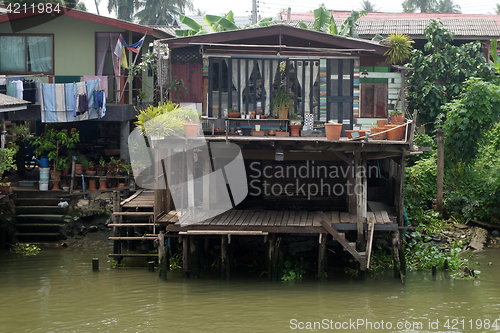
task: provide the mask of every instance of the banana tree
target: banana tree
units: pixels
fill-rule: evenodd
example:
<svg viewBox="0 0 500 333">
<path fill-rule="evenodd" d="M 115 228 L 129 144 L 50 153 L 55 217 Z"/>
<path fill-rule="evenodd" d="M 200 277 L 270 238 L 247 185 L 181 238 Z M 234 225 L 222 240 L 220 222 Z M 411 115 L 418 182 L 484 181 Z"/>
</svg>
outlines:
<svg viewBox="0 0 500 333">
<path fill-rule="evenodd" d="M 234 16 L 233 12 L 229 11 L 226 15 L 222 16 L 210 15 L 205 15 L 204 19 L 207 24 L 211 27 L 214 32 L 218 32 L 236 30 L 242 29 L 241 28 L 235 25 Z"/>
<path fill-rule="evenodd" d="M 183 37 L 196 35 L 205 34 L 207 33 L 206 29 L 200 24 L 195 20 L 191 18 L 181 14 L 180 16 L 179 14 L 179 21 L 184 24 L 188 26 L 190 29 L 184 29 L 176 30 L 175 32 L 178 37 Z"/>
</svg>

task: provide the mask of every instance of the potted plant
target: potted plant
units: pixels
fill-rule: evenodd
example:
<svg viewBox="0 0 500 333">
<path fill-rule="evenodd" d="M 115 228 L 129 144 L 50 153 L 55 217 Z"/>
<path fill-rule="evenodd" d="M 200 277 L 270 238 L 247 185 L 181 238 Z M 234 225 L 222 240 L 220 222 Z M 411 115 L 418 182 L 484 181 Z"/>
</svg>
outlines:
<svg viewBox="0 0 500 333">
<path fill-rule="evenodd" d="M 291 135 L 292 137 L 296 137 L 300 136 L 300 132 L 299 132 L 302 125 L 302 116 L 298 115 L 295 113 L 291 113 L 289 122 L 290 122 Z"/>
<path fill-rule="evenodd" d="M 106 172 L 106 164 L 104 159 L 100 159 L 99 161 L 100 162 L 95 165 L 96 175 L 99 176 L 105 176 Z"/>
<path fill-rule="evenodd" d="M 372 125 L 370 129 L 371 138 L 375 140 L 385 140 L 387 137 L 387 133 L 377 134 L 386 130 L 385 125 L 381 127 L 381 126 L 378 125 L 378 121 L 377 120 L 377 125 Z"/>
<path fill-rule="evenodd" d="M 288 119 L 288 110 L 292 103 L 293 98 L 293 94 L 288 91 L 285 87 L 281 87 L 281 88 L 273 93 L 273 98 L 270 106 L 273 111 L 277 111 L 278 117 L 280 119 Z"/>
<path fill-rule="evenodd" d="M 11 169 L 17 169 L 14 157 L 16 153 L 16 149 L 12 148 L 4 148 L 0 150 L 0 192 L 9 192 L 11 183 L 3 181 L 4 172 Z"/>
<path fill-rule="evenodd" d="M 96 172 L 95 167 L 95 163 L 92 161 L 88 161 L 85 173 L 86 173 L 87 176 L 95 176 Z"/>
<path fill-rule="evenodd" d="M 48 157 L 49 161 L 53 165 L 53 169 L 55 172 L 59 164 L 60 153 L 61 149 L 71 149 L 75 147 L 75 143 L 79 142 L 79 136 L 78 132 L 71 133 L 66 130 L 62 130 L 58 131 L 53 128 L 50 128 L 44 133 L 39 136 L 34 138 L 33 141 L 36 147 L 37 147 L 36 152 L 41 155 L 45 153 Z"/>
<path fill-rule="evenodd" d="M 190 138 L 196 137 L 198 133 L 199 125 L 201 115 L 194 109 L 191 108 L 187 109 L 182 109 L 178 110 L 180 118 L 183 123 L 185 137 Z"/>
<path fill-rule="evenodd" d="M 86 169 L 88 165 L 88 161 L 84 155 L 80 154 L 78 155 L 77 155 L 75 163 L 75 173 L 76 175 L 80 175 L 82 174 L 84 169 Z"/>
<path fill-rule="evenodd" d="M 404 121 L 404 115 L 401 110 L 392 110 L 390 113 L 391 122 L 392 124 L 403 123 Z"/>
<path fill-rule="evenodd" d="M 143 103 L 146 99 L 147 97 L 145 92 L 141 90 L 138 90 L 137 93 L 137 98 L 139 103 Z"/>
</svg>

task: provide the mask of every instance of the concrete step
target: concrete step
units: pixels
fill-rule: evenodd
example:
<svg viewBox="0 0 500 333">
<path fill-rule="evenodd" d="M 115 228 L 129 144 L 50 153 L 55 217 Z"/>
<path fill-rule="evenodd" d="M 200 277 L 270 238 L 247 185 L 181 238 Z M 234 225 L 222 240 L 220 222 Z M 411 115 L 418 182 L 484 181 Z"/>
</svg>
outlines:
<svg viewBox="0 0 500 333">
<path fill-rule="evenodd" d="M 16 206 L 15 209 L 17 214 L 20 215 L 27 215 L 25 214 L 32 215 L 44 215 L 48 214 L 53 215 L 59 215 L 63 214 L 63 215 L 67 212 L 68 208 L 62 208 L 58 206 L 54 206 L 52 205 L 50 206 Z"/>
<path fill-rule="evenodd" d="M 68 193 L 70 192 L 58 191 L 39 191 L 38 189 L 34 190 L 25 190 L 18 188 L 17 187 L 14 191 L 15 195 L 16 195 L 17 199 L 26 198 L 41 198 L 45 199 L 49 198 L 53 199 L 68 200 L 72 198 L 72 196 Z"/>
<path fill-rule="evenodd" d="M 64 222 L 64 219 L 65 215 L 59 214 L 21 214 L 16 216 L 16 221 L 20 223 L 32 223 L 36 221 L 37 222 L 52 222 L 57 221 Z"/>
<path fill-rule="evenodd" d="M 54 198 L 48 197 L 46 198 L 16 198 L 15 197 L 14 202 L 16 206 L 56 206 L 60 203 L 58 202 L 63 202 L 65 201 L 69 203 L 70 199 L 71 198 Z"/>
</svg>

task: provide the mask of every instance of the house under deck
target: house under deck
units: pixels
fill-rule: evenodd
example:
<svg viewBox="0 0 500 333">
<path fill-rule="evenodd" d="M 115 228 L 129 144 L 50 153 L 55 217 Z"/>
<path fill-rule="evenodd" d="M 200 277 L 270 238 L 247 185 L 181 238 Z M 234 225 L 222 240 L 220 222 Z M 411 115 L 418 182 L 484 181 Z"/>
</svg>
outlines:
<svg viewBox="0 0 500 333">
<path fill-rule="evenodd" d="M 183 265 L 186 276 L 197 276 L 201 239 L 220 237 L 222 276 L 227 278 L 229 274 L 228 254 L 231 237 L 249 237 L 262 236 L 267 245 L 266 258 L 270 280 L 279 277 L 280 243 L 283 236 L 317 235 L 319 241 L 318 254 L 318 276 L 321 280 L 324 274 L 327 239 L 330 235 L 359 262 L 360 271 L 364 272 L 369 265 L 370 256 L 374 232 L 391 232 L 395 238 L 403 225 L 403 198 L 404 158 L 410 148 L 410 143 L 405 141 L 365 140 L 346 140 L 330 141 L 323 137 L 263 137 L 241 136 L 208 136 L 204 139 L 210 147 L 218 143 L 234 143 L 241 149 L 246 171 L 245 184 L 249 184 L 249 193 L 238 205 L 238 200 L 231 199 L 232 205 L 221 208 L 214 204 L 214 193 L 210 191 L 210 179 L 205 178 L 201 185 L 195 180 L 213 170 L 207 154 L 198 152 L 196 159 L 187 152 L 183 161 L 174 161 L 169 158 L 164 159 L 158 175 L 170 174 L 173 170 L 194 170 L 193 174 L 187 171 L 180 175 L 187 181 L 175 194 L 163 188 L 148 192 L 150 202 L 154 204 L 154 211 L 148 224 L 117 222 L 110 225 L 117 228 L 125 226 L 134 227 L 154 226 L 154 230 L 164 237 L 177 237 L 183 244 Z M 356 170 L 376 170 L 376 172 L 347 172 L 340 176 L 312 177 L 302 177 L 296 175 L 278 176 L 269 170 L 281 170 L 279 165 L 295 167 L 306 166 L 311 169 L 313 162 L 317 172 L 324 167 L 337 170 L 352 167 Z M 288 183 L 291 194 L 273 193 L 272 189 Z M 303 185 L 306 190 L 317 189 L 313 196 L 296 190 Z M 123 233 L 113 239 L 117 241 L 132 240 Z M 141 194 L 125 204 L 134 207 L 134 200 L 140 200 Z M 346 193 L 332 192 L 332 188 L 347 189 Z M 119 245 L 112 256 L 120 257 L 121 250 Z M 122 219 L 128 213 L 120 212 L 114 215 Z M 202 138 L 186 140 L 187 145 Z M 189 223 L 187 216 L 194 218 L 195 223 Z M 196 162 L 189 166 L 190 158 Z M 135 207 L 132 211 L 140 214 Z M 384 201 L 383 205 L 375 202 Z"/>
</svg>

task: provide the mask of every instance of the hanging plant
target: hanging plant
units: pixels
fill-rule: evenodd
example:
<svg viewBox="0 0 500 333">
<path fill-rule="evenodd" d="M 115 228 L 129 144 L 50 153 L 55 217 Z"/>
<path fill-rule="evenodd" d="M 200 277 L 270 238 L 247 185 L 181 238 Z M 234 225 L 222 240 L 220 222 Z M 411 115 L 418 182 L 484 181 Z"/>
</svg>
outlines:
<svg viewBox="0 0 500 333">
<path fill-rule="evenodd" d="M 407 35 L 398 33 L 394 34 L 394 33 L 389 36 L 389 41 L 388 43 L 389 49 L 383 54 L 388 57 L 386 59 L 387 62 L 393 64 L 403 63 L 405 60 L 409 59 L 413 47 L 411 44 L 415 42 Z"/>
</svg>

